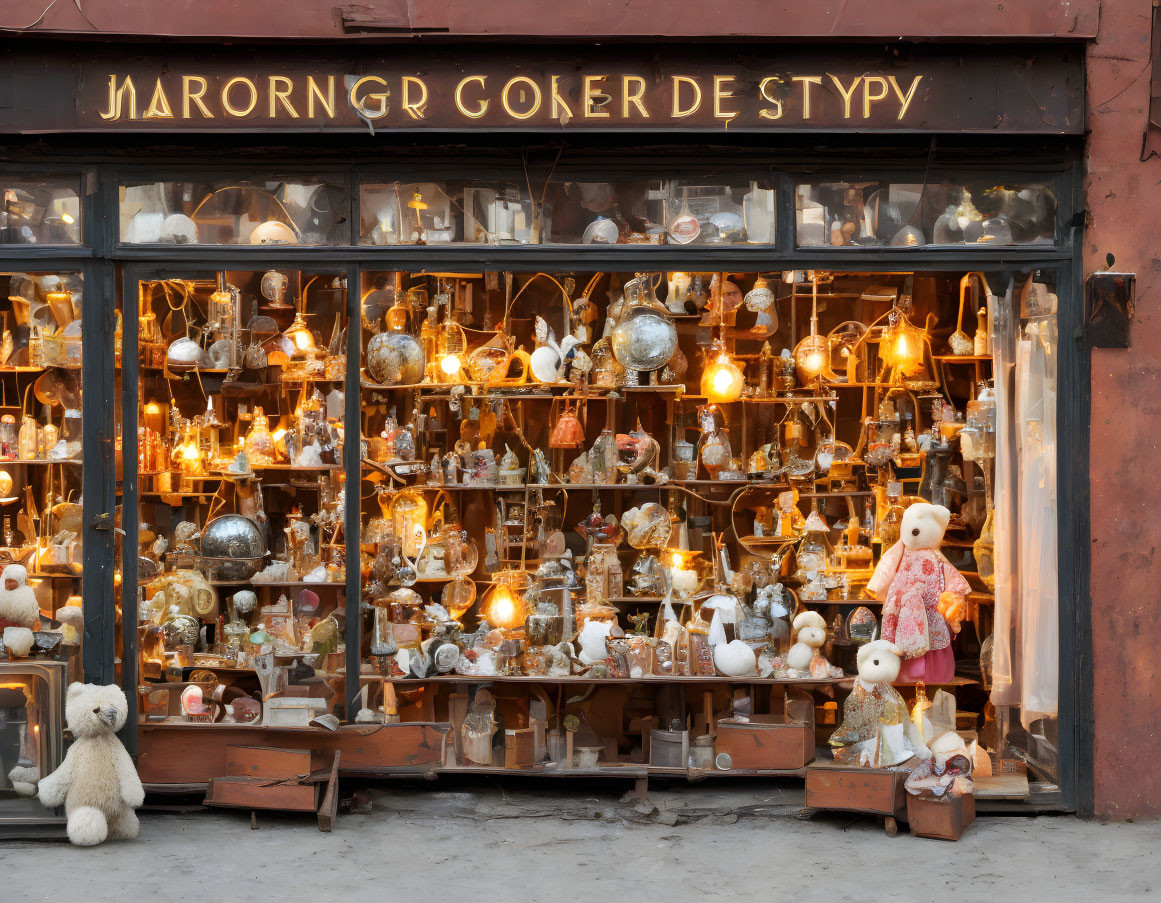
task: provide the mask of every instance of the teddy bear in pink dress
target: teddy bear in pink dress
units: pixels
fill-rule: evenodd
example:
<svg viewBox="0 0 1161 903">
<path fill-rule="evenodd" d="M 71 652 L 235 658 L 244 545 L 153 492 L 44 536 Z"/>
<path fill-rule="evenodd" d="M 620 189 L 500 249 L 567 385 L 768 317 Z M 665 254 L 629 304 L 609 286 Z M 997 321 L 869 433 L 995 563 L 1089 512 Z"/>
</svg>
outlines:
<svg viewBox="0 0 1161 903">
<path fill-rule="evenodd" d="M 968 582 L 939 550 L 950 516 L 949 510 L 942 506 L 918 502 L 906 509 L 901 523 L 900 540 L 883 554 L 866 589 L 871 596 L 883 602 L 881 637 L 898 647 L 904 654 L 898 680 L 946 684 L 954 677 L 955 661 L 950 635 L 958 630 L 964 599 L 970 590 Z"/>
</svg>

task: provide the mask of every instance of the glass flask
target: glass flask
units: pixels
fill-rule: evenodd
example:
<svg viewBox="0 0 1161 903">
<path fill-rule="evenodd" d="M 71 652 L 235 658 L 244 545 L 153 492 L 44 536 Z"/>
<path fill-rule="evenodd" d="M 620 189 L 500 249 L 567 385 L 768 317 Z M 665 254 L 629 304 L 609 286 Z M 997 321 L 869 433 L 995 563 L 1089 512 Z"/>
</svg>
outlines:
<svg viewBox="0 0 1161 903">
<path fill-rule="evenodd" d="M 252 423 L 244 441 L 244 448 L 251 465 L 267 465 L 275 463 L 276 457 L 275 443 L 269 430 L 267 418 L 262 408 L 256 407 L 253 414 Z"/>
<path fill-rule="evenodd" d="M 885 552 L 900 540 L 900 530 L 904 509 L 901 504 L 902 484 L 898 482 L 893 481 L 888 483 L 886 491 L 886 509 L 879 526 L 879 537 L 882 544 L 882 548 Z"/>
<path fill-rule="evenodd" d="M 716 405 L 707 405 L 698 409 L 699 422 L 702 432 L 698 445 L 698 455 L 710 478 L 716 479 L 718 473 L 729 465 L 732 457 L 732 451 L 728 434 L 724 427 L 719 428 L 717 421 L 718 409 Z"/>
</svg>

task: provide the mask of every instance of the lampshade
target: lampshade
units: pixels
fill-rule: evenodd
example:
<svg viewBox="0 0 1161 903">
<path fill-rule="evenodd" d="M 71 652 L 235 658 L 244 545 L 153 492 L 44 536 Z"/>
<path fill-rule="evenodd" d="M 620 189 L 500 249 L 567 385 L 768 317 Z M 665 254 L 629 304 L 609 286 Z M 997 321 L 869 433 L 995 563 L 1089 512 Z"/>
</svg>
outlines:
<svg viewBox="0 0 1161 903">
<path fill-rule="evenodd" d="M 293 344 L 296 352 L 306 352 L 316 350 L 316 344 L 314 335 L 307 325 L 302 313 L 297 313 L 290 327 L 286 330 L 285 335 Z"/>
<path fill-rule="evenodd" d="M 726 403 L 734 401 L 741 396 L 744 385 L 744 378 L 742 370 L 731 359 L 720 342 L 716 346 L 716 352 L 703 373 L 701 381 L 701 392 L 709 400 L 716 403 Z"/>
<path fill-rule="evenodd" d="M 799 342 L 794 351 L 794 360 L 800 381 L 805 384 L 809 383 L 819 378 L 826 370 L 829 364 L 830 352 L 830 346 L 827 338 L 812 332 Z"/>
<path fill-rule="evenodd" d="M 880 356 L 884 363 L 901 376 L 912 376 L 923 370 L 924 349 L 926 331 L 911 324 L 905 313 L 897 308 L 891 311 L 888 316 L 888 325 L 880 345 Z"/>
</svg>

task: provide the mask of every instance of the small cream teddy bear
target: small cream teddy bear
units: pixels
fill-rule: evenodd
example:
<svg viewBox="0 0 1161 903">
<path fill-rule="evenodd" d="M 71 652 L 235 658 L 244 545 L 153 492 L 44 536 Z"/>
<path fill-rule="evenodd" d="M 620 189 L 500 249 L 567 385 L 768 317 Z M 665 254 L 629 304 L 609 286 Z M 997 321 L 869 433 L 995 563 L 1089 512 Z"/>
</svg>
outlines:
<svg viewBox="0 0 1161 903">
<path fill-rule="evenodd" d="M 797 615 L 792 625 L 798 640 L 787 653 L 786 661 L 792 677 L 822 679 L 841 676 L 841 670 L 831 665 L 819 651 L 826 642 L 827 634 L 826 623 L 821 615 L 812 611 L 804 611 Z"/>
<path fill-rule="evenodd" d="M 66 723 L 74 739 L 61 766 L 39 782 L 39 799 L 48 809 L 65 805 L 69 840 L 74 844 L 87 846 L 99 844 L 107 838 L 130 839 L 137 837 L 139 826 L 134 810 L 144 802 L 144 791 L 132 760 L 116 735 L 126 721 L 128 706 L 124 692 L 115 684 L 104 686 L 75 682 L 70 685 L 66 700 Z"/>
</svg>

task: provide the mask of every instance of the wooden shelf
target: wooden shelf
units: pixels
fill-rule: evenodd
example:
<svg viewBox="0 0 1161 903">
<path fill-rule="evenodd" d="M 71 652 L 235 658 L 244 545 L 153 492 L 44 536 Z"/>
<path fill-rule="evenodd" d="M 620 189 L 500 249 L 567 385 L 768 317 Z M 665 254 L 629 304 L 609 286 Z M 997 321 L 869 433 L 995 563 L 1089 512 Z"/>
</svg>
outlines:
<svg viewBox="0 0 1161 903">
<path fill-rule="evenodd" d="M 485 683 L 603 685 L 668 685 L 685 684 L 706 686 L 721 684 L 821 687 L 840 686 L 853 681 L 853 677 L 813 679 L 707 676 L 649 676 L 637 678 L 589 678 L 581 676 L 555 677 L 445 674 L 422 678 L 402 677 L 384 677 L 376 673 L 360 673 L 360 680 L 370 682 L 385 680 L 395 684 L 416 686 L 424 683 L 478 684 Z"/>
</svg>

